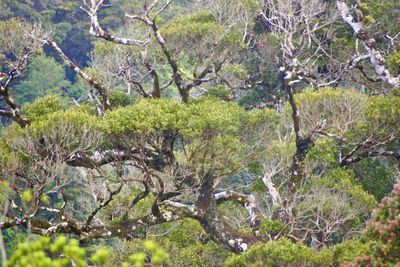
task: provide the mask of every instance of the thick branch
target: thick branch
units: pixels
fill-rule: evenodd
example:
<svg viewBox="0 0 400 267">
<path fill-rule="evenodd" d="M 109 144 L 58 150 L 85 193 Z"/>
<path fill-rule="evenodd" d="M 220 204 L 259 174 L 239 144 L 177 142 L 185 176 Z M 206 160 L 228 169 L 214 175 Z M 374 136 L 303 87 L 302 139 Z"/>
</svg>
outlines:
<svg viewBox="0 0 400 267">
<path fill-rule="evenodd" d="M 397 88 L 399 85 L 399 77 L 394 77 L 390 72 L 387 66 L 383 55 L 378 49 L 375 39 L 369 35 L 364 26 L 363 20 L 355 18 L 349 8 L 345 1 L 338 0 L 337 3 L 337 7 L 343 20 L 351 27 L 353 31 L 356 38 L 364 43 L 366 49 L 370 57 L 370 61 L 379 79 L 385 82 L 389 87 L 393 88 Z M 358 12 L 362 14 L 361 10 L 357 6 L 353 7 L 356 8 Z"/>
<path fill-rule="evenodd" d="M 215 194 L 215 199 L 217 203 L 220 201 L 229 200 L 237 202 L 241 204 L 245 207 L 248 212 L 250 216 L 250 221 L 252 226 L 258 230 L 262 217 L 261 211 L 259 209 L 256 205 L 254 196 L 252 195 L 245 195 L 237 192 L 231 191 L 226 191 Z"/>
<path fill-rule="evenodd" d="M 292 191 L 296 191 L 296 189 L 302 181 L 305 174 L 305 160 L 309 146 L 310 146 L 310 140 L 301 136 L 300 131 L 300 118 L 298 108 L 296 102 L 294 98 L 293 89 L 289 86 L 287 86 L 287 89 L 289 97 L 289 102 L 292 108 L 292 119 L 295 136 L 296 150 L 293 159 L 292 165 L 290 169 L 290 177 L 289 186 Z"/>
<path fill-rule="evenodd" d="M 96 89 L 99 94 L 101 98 L 102 107 L 102 111 L 108 110 L 111 108 L 110 103 L 108 99 L 108 93 L 106 87 L 98 81 L 91 75 L 89 74 L 79 67 L 71 60 L 64 53 L 58 45 L 58 44 L 53 41 L 49 40 L 44 40 L 44 43 L 49 45 L 52 49 L 60 55 L 66 65 L 68 66 L 81 77 L 93 87 Z"/>
<path fill-rule="evenodd" d="M 5 116 L 11 119 L 17 123 L 22 127 L 24 127 L 29 124 L 29 121 L 21 115 L 18 107 L 14 100 L 11 96 L 9 91 L 11 83 L 19 76 L 20 72 L 24 70 L 26 66 L 28 59 L 34 54 L 31 52 L 29 52 L 19 59 L 17 64 L 15 68 L 13 69 L 7 74 L 0 72 L 0 95 L 2 96 L 5 102 L 11 109 L 11 111 L 3 110 L 5 109 L 0 109 L 0 116 Z M 4 78 L 5 80 L 4 84 L 1 82 Z"/>
<path fill-rule="evenodd" d="M 352 157 L 343 159 L 340 163 L 341 166 L 347 166 L 357 163 L 366 158 L 373 157 L 392 157 L 400 161 L 400 152 L 390 151 L 366 151 L 357 156 Z"/>
<path fill-rule="evenodd" d="M 221 215 L 217 209 L 217 204 L 213 190 L 213 178 L 211 174 L 206 174 L 200 189 L 200 193 L 195 205 L 197 213 L 195 217 L 200 223 L 213 240 L 223 245 L 228 249 L 236 253 L 240 253 L 247 250 L 247 248 L 258 241 L 255 235 L 242 233 L 236 229 Z M 238 196 L 238 195 L 227 193 L 222 193 L 220 197 Z"/>
<path fill-rule="evenodd" d="M 86 0 L 84 0 L 85 7 L 80 8 L 87 13 L 91 20 L 90 32 L 93 36 L 98 37 L 111 42 L 124 45 L 133 45 L 141 47 L 145 46 L 149 42 L 147 41 L 137 40 L 133 39 L 116 37 L 103 29 L 102 28 L 99 23 L 97 13 L 100 8 L 104 6 L 104 0 L 99 0 L 98 2 L 95 0 L 90 0 L 92 5 L 88 5 Z"/>
<path fill-rule="evenodd" d="M 133 15 L 125 15 L 129 18 L 134 20 L 138 20 L 144 23 L 149 27 L 150 27 L 153 34 L 156 38 L 157 42 L 160 47 L 170 66 L 172 70 L 172 79 L 179 91 L 181 96 L 184 103 L 189 103 L 189 92 L 185 88 L 183 84 L 181 74 L 179 71 L 179 67 L 177 61 L 173 57 L 166 43 L 157 26 L 154 18 L 150 20 L 149 13 L 150 12 L 149 8 L 145 7 L 145 17 Z M 160 12 L 167 8 L 170 3 L 167 4 Z"/>
<path fill-rule="evenodd" d="M 123 184 L 121 184 L 118 188 L 117 190 L 110 192 L 108 199 L 104 201 L 98 206 L 94 209 L 87 219 L 83 228 L 86 229 L 88 228 L 91 222 L 95 216 L 101 209 L 105 207 L 112 201 L 114 196 L 118 194 L 121 190 L 123 186 Z"/>
<path fill-rule="evenodd" d="M 145 58 L 144 63 L 147 69 L 153 80 L 153 89 L 151 95 L 154 98 L 159 98 L 161 97 L 161 93 L 160 82 L 159 77 L 157 72 L 148 60 L 146 60 Z"/>
</svg>

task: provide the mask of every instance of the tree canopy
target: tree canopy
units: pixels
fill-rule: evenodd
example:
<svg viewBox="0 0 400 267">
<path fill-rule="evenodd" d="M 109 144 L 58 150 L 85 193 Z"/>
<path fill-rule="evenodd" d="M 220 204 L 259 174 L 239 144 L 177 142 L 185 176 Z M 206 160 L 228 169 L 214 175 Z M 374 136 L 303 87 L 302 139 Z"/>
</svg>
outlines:
<svg viewBox="0 0 400 267">
<path fill-rule="evenodd" d="M 399 265 L 400 189 L 400 22 L 398 18 L 399 2 L 394 0 L 377 1 L 263 0 L 209 0 L 203 1 L 153 0 L 105 0 L 35 1 L 25 0 L 0 3 L 0 216 L 0 249 L 3 266 L 395 266 Z"/>
</svg>

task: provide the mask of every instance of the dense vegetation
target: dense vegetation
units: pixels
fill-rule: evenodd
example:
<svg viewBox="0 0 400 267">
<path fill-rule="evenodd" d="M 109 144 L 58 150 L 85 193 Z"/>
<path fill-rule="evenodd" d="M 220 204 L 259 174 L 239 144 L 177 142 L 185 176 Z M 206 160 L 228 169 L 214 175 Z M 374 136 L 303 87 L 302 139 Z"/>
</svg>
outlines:
<svg viewBox="0 0 400 267">
<path fill-rule="evenodd" d="M 396 0 L 373 1 L 311 0 L 282 1 L 278 0 L 127 0 L 15 1 L 0 1 L 0 252 L 3 266 L 400 266 L 400 3 Z"/>
</svg>

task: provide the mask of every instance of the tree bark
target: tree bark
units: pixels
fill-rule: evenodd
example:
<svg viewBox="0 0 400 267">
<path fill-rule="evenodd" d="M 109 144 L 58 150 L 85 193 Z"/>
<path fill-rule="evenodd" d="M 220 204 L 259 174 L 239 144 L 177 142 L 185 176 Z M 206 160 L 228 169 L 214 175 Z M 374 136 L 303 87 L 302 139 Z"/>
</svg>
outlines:
<svg viewBox="0 0 400 267">
<path fill-rule="evenodd" d="M 197 213 L 195 217 L 200 223 L 213 240 L 221 244 L 226 248 L 236 253 L 241 253 L 247 250 L 250 246 L 258 241 L 254 235 L 242 233 L 237 230 L 229 224 L 217 210 L 217 205 L 213 191 L 213 184 L 211 175 L 206 175 L 200 190 L 200 194 L 195 205 L 197 210 Z"/>
</svg>

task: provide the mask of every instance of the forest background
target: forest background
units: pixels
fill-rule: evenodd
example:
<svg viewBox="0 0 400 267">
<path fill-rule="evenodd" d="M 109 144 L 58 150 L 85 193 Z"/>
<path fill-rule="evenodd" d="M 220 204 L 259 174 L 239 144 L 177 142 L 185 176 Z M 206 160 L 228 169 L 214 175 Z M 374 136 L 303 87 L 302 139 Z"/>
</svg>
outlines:
<svg viewBox="0 0 400 267">
<path fill-rule="evenodd" d="M 400 126 L 400 4 L 397 0 L 367 1 L 297 0 L 289 2 L 277 0 L 175 0 L 65 1 L 51 0 L 23 1 L 1 0 L 0 5 L 0 172 L 1 228 L 0 247 L 3 266 L 280 266 L 397 266 L 400 261 Z"/>
</svg>

